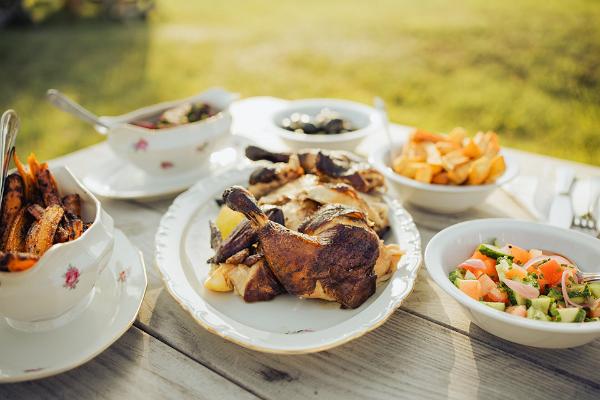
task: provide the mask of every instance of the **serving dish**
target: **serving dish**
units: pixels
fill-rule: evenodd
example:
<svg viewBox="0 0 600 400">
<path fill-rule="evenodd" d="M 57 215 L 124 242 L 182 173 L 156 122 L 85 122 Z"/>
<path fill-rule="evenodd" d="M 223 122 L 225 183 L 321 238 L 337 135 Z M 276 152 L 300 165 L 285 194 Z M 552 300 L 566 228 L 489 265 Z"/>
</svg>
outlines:
<svg viewBox="0 0 600 400">
<path fill-rule="evenodd" d="M 109 259 L 113 248 L 114 234 L 113 220 L 102 208 L 100 203 L 90 192 L 85 189 L 65 166 L 50 169 L 56 180 L 60 195 L 69 194 L 78 194 L 81 199 L 81 213 L 84 221 L 94 221 L 76 240 L 52 245 L 33 266 L 22 272 L 0 272 L 0 315 L 6 318 L 10 326 L 27 331 L 36 331 L 53 329 L 66 323 L 77 315 L 92 298 L 92 290 Z"/>
<path fill-rule="evenodd" d="M 272 113 L 267 122 L 267 130 L 274 133 L 293 149 L 316 148 L 352 151 L 368 136 L 382 127 L 382 119 L 380 113 L 373 108 L 362 104 L 346 100 L 321 98 L 323 99 L 309 99 L 290 101 Z M 339 114 L 342 119 L 347 120 L 353 130 L 347 132 L 335 134 L 308 134 L 295 132 L 282 128 L 282 121 L 296 113 L 314 116 L 324 109 L 328 109 Z"/>
<path fill-rule="evenodd" d="M 68 323 L 51 331 L 25 333 L 12 327 L 4 320 L 0 319 L 0 383 L 25 381 L 52 376 L 79 366 L 97 356 L 126 332 L 134 321 L 143 300 L 147 282 L 146 273 L 141 253 L 134 247 L 123 233 L 117 229 L 114 234 L 115 238 L 114 249 L 107 266 L 100 275 L 96 283 L 93 296 L 85 308 Z"/>
<path fill-rule="evenodd" d="M 210 270 L 205 261 L 213 255 L 210 244 L 209 220 L 215 220 L 219 208 L 213 199 L 219 198 L 225 189 L 233 185 L 245 184 L 253 169 L 233 170 L 219 176 L 206 177 L 176 199 L 161 221 L 156 237 L 155 257 L 157 266 L 170 293 L 192 316 L 199 324 L 211 332 L 245 347 L 260 351 L 284 354 L 299 354 L 325 350 L 339 345 L 358 337 L 382 324 L 411 292 L 421 260 L 419 234 L 410 216 L 399 203 L 389 198 L 385 199 L 390 211 L 391 232 L 390 241 L 398 243 L 405 254 L 400 260 L 397 270 L 388 282 L 379 286 L 375 294 L 358 308 L 352 310 L 340 309 L 339 304 L 313 300 L 304 300 L 288 295 L 281 295 L 270 301 L 248 304 L 239 297 L 212 292 L 203 286 Z"/>
<path fill-rule="evenodd" d="M 487 184 L 464 186 L 442 185 L 423 183 L 395 173 L 390 166 L 390 152 L 389 145 L 383 144 L 373 151 L 369 157 L 369 162 L 382 172 L 397 191 L 403 200 L 423 209 L 437 213 L 448 214 L 461 212 L 480 204 L 495 190 L 511 180 L 518 175 L 518 166 L 516 162 L 505 154 L 506 170 L 495 182 Z M 402 146 L 400 140 L 397 145 Z"/>
<path fill-rule="evenodd" d="M 232 118 L 228 107 L 239 96 L 220 88 L 213 88 L 188 98 L 162 103 L 146 107 L 118 116 L 106 116 L 98 117 L 56 90 L 51 88 L 47 94 L 49 100 L 59 108 L 74 115 L 83 120 L 94 125 L 98 132 L 108 136 L 108 144 L 116 154 L 148 173 L 159 175 L 172 175 L 192 169 L 208 162 L 209 155 L 218 144 L 219 139 L 226 138 L 230 133 Z M 192 113 L 204 110 L 202 106 L 196 111 L 193 107 L 188 116 L 180 115 L 185 105 L 208 105 L 210 109 L 209 115 L 203 115 L 199 121 L 195 117 L 188 123 Z M 154 126 L 150 126 L 148 121 L 163 113 L 182 123 L 161 125 L 159 130 Z"/>
<path fill-rule="evenodd" d="M 457 224 L 445 229 L 434 236 L 429 243 L 425 252 L 425 265 L 432 279 L 448 294 L 461 304 L 474 323 L 491 334 L 516 343 L 543 348 L 565 348 L 579 346 L 600 337 L 600 323 L 595 322 L 570 324 L 528 319 L 500 312 L 464 295 L 449 279 L 448 275 L 462 260 L 467 259 L 477 245 L 495 238 L 501 241 L 518 243 L 525 248 L 548 249 L 568 257 L 584 272 L 599 272 L 600 267 L 597 261 L 600 256 L 600 241 L 582 233 L 534 222 L 506 219 L 482 219 Z"/>
</svg>

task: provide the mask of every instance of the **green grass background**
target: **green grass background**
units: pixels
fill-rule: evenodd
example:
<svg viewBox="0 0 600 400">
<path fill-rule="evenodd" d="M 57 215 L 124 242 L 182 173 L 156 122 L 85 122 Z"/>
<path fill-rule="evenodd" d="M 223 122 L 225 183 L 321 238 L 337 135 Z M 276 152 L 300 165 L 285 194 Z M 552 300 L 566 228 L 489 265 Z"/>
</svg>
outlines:
<svg viewBox="0 0 600 400">
<path fill-rule="evenodd" d="M 237 0 L 209 1 L 159 0 L 148 22 L 123 23 L 97 20 L 52 20 L 35 27 L 0 31 L 0 109 L 15 108 L 22 117 L 22 128 L 18 141 L 20 155 L 34 149 L 41 158 L 55 157 L 102 140 L 89 126 L 53 108 L 43 97 L 47 88 L 58 88 L 101 115 L 117 114 L 160 101 L 191 95 L 209 86 L 221 85 L 245 96 L 270 95 L 291 98 L 314 97 L 339 97 L 370 103 L 376 94 L 387 100 L 392 121 L 440 132 L 462 125 L 469 130 L 497 130 L 504 144 L 545 154 L 600 165 L 600 2 L 593 0 L 546 1 L 394 0 L 315 0 L 293 1 Z"/>
</svg>

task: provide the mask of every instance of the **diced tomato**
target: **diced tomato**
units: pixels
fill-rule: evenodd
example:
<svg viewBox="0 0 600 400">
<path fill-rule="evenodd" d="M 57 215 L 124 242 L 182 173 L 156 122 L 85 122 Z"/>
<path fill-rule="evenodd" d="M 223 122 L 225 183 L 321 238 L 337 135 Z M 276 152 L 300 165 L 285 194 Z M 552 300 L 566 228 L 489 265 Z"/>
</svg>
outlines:
<svg viewBox="0 0 600 400">
<path fill-rule="evenodd" d="M 505 277 L 508 279 L 515 280 L 515 278 L 522 279 L 523 279 L 527 276 L 527 272 L 522 268 L 518 266 L 513 264 L 512 268 L 508 270 L 505 274 Z"/>
<path fill-rule="evenodd" d="M 492 289 L 485 295 L 484 299 L 485 301 L 496 302 L 501 302 L 508 303 L 508 296 L 506 292 L 502 291 L 496 287 Z"/>
<path fill-rule="evenodd" d="M 496 283 L 487 275 L 486 274 L 482 274 L 478 279 L 481 285 L 481 295 L 484 296 L 488 294 L 491 290 L 496 289 Z"/>
<path fill-rule="evenodd" d="M 510 314 L 522 317 L 527 317 L 527 310 L 525 306 L 523 305 L 515 305 L 517 306 L 513 306 L 507 307 L 505 311 Z"/>
<path fill-rule="evenodd" d="M 477 250 L 473 253 L 472 258 L 483 260 L 482 261 L 485 263 L 486 267 L 484 271 L 485 275 L 486 274 L 490 277 L 495 281 L 499 280 L 498 279 L 496 268 L 496 260 L 490 257 L 486 256 Z"/>
<path fill-rule="evenodd" d="M 514 258 L 514 262 L 521 265 L 525 264 L 525 263 L 531 259 L 531 257 L 530 253 L 526 250 L 517 246 L 510 244 L 508 246 L 510 250 L 511 254 Z"/>
<path fill-rule="evenodd" d="M 540 274 L 538 275 L 542 275 L 544 283 L 551 286 L 556 284 L 561 281 L 563 271 L 562 268 L 558 262 L 552 259 L 549 260 L 538 267 Z"/>
<path fill-rule="evenodd" d="M 480 300 L 481 296 L 481 283 L 477 280 L 459 280 L 458 288 L 470 297 L 476 300 Z"/>
</svg>

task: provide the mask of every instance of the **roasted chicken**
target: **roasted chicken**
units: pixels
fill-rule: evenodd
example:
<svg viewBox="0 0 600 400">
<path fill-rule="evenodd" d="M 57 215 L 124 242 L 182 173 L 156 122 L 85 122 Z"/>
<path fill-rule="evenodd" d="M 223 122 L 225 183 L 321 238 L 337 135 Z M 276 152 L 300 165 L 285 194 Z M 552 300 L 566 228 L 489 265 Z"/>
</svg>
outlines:
<svg viewBox="0 0 600 400">
<path fill-rule="evenodd" d="M 379 195 L 385 183 L 380 174 L 350 154 L 339 152 L 327 152 L 308 150 L 293 154 L 271 152 L 252 146 L 245 152 L 250 159 L 271 161 L 275 164 L 258 168 L 250 177 L 248 190 L 238 187 L 227 189 L 220 203 L 244 214 L 246 218 L 224 240 L 217 226 L 211 223 L 211 246 L 216 252 L 209 262 L 213 266 L 204 287 L 216 291 L 234 291 L 247 302 L 267 300 L 285 292 L 302 297 L 335 301 L 347 308 L 357 308 L 374 293 L 377 283 L 387 280 L 391 276 L 402 253 L 397 245 L 385 245 L 380 238 L 389 228 L 387 207 Z"/>
<path fill-rule="evenodd" d="M 330 205 L 322 208 L 301 226 L 298 231 L 294 231 L 270 220 L 257 204 L 253 196 L 243 187 L 232 187 L 225 192 L 223 197 L 228 207 L 244 214 L 257 231 L 261 250 L 268 265 L 287 292 L 298 296 L 320 298 L 337 301 L 345 307 L 356 308 L 375 292 L 376 285 L 375 264 L 379 255 L 379 238 L 369 226 L 365 214 L 341 205 Z"/>
</svg>

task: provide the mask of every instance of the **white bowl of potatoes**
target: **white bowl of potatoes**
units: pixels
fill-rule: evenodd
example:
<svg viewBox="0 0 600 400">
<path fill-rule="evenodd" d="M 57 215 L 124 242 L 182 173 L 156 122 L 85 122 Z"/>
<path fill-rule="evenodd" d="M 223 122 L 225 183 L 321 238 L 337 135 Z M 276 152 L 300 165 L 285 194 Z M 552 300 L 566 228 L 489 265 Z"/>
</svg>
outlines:
<svg viewBox="0 0 600 400">
<path fill-rule="evenodd" d="M 429 211 L 445 214 L 461 212 L 482 203 L 495 189 L 513 179 L 518 173 L 518 165 L 500 151 L 497 134 L 490 132 L 480 132 L 470 138 L 462 128 L 456 128 L 448 134 L 435 134 L 416 129 L 406 140 L 398 145 L 391 158 L 389 145 L 383 145 L 371 153 L 368 161 L 382 172 L 397 190 L 402 200 Z"/>
</svg>

